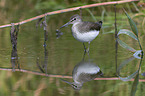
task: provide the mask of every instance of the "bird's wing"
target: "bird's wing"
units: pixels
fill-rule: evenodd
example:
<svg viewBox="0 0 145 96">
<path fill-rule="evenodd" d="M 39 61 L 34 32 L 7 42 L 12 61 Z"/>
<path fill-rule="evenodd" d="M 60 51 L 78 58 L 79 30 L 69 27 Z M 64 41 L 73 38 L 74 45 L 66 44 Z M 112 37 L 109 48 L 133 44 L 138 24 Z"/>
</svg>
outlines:
<svg viewBox="0 0 145 96">
<path fill-rule="evenodd" d="M 91 30 L 95 30 L 99 31 L 101 28 L 102 24 L 101 24 L 97 22 L 96 23 L 92 22 L 81 22 L 83 23 L 78 26 L 81 33 L 82 32 L 87 32 Z"/>
</svg>

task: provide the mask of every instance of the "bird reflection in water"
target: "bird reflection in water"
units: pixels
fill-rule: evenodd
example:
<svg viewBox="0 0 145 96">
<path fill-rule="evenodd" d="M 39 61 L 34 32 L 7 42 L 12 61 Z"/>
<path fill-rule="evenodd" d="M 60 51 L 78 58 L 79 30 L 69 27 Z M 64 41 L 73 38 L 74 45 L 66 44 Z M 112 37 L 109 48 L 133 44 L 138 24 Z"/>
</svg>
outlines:
<svg viewBox="0 0 145 96">
<path fill-rule="evenodd" d="M 93 62 L 93 61 L 89 59 L 85 61 L 84 58 L 83 58 L 81 62 L 76 65 L 73 70 L 72 75 L 74 82 L 70 82 L 63 80 L 61 80 L 67 83 L 73 87 L 74 89 L 79 91 L 82 87 L 83 85 L 83 83 L 93 80 L 98 76 L 102 76 L 103 74 L 99 67 L 94 63 Z"/>
</svg>

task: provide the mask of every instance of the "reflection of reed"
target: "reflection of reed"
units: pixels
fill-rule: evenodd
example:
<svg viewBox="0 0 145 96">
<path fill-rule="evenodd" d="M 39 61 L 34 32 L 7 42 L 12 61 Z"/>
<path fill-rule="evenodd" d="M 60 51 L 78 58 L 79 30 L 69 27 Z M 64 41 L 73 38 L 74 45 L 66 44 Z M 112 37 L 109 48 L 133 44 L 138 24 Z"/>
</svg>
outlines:
<svg viewBox="0 0 145 96">
<path fill-rule="evenodd" d="M 138 74 L 140 73 L 138 73 L 139 69 L 138 67 L 138 70 L 133 73 L 130 75 L 126 77 L 122 77 L 120 74 L 120 72 L 122 69 L 124 67 L 130 62 L 134 60 L 135 58 L 138 59 L 142 59 L 139 57 L 141 54 L 141 50 L 137 51 L 132 55 L 134 56 L 131 57 L 126 59 L 118 66 L 117 71 L 118 77 L 123 81 L 128 81 L 133 78 Z"/>
<path fill-rule="evenodd" d="M 19 27 L 18 25 L 15 29 L 13 22 L 12 24 L 11 31 L 10 33 L 12 46 L 11 59 L 12 68 L 13 70 L 11 71 L 15 71 L 15 65 L 19 66 L 17 67 L 20 68 L 18 61 L 17 48 L 17 39 L 19 28 Z"/>
<path fill-rule="evenodd" d="M 46 17 L 45 15 L 45 19 L 42 23 L 44 32 L 44 64 L 43 68 L 45 69 L 45 73 L 47 74 L 47 70 L 48 58 L 48 52 L 46 48 L 47 44 L 46 46 L 46 42 L 48 39 L 48 31 L 46 30 L 47 28 Z"/>
<path fill-rule="evenodd" d="M 45 69 L 45 73 L 47 74 L 47 70 L 48 58 L 48 52 L 45 46 L 44 48 L 44 56 L 45 54 L 44 60 L 44 64 L 43 68 Z"/>
<path fill-rule="evenodd" d="M 43 26 L 44 34 L 44 46 L 43 44 L 44 48 L 44 62 L 42 66 L 42 68 L 39 63 L 39 59 L 37 59 L 37 65 L 40 71 L 47 74 L 47 70 L 48 58 L 48 52 L 46 48 L 47 44 L 46 46 L 46 42 L 48 39 L 48 33 L 47 29 L 46 16 L 45 17 L 44 22 L 43 20 L 41 24 L 40 21 L 41 23 L 42 18 L 40 19 L 39 20 L 36 25 L 37 28 L 40 22 L 40 27 L 41 26 Z M 43 69 L 44 67 L 45 71 Z"/>
<path fill-rule="evenodd" d="M 44 47 L 44 64 L 43 62 L 42 67 L 39 63 L 39 59 L 37 59 L 37 65 L 39 69 L 42 73 L 46 73 L 47 75 L 47 70 L 48 58 L 48 52 L 45 46 Z M 44 70 L 45 70 L 45 71 L 44 72 Z"/>
<path fill-rule="evenodd" d="M 13 70 L 14 72 L 15 70 L 15 66 L 17 65 L 20 70 L 20 68 L 18 60 L 17 49 L 15 48 L 13 48 L 11 54 L 11 62 Z"/>
</svg>

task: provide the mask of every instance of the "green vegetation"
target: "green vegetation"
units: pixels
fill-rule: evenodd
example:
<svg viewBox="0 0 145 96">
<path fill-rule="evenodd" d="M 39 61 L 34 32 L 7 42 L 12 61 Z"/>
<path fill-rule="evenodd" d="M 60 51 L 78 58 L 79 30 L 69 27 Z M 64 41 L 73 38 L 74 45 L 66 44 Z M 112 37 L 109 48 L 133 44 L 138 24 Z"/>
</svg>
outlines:
<svg viewBox="0 0 145 96">
<path fill-rule="evenodd" d="M 145 65 L 142 61 L 142 66 L 138 59 L 132 58 L 126 59 L 134 54 L 140 50 L 145 50 L 141 48 L 141 44 L 145 48 L 144 42 L 145 14 L 145 9 L 137 5 L 138 3 L 128 3 L 116 5 L 117 11 L 117 22 L 118 34 L 119 38 L 118 40 L 120 45 L 124 47 L 123 49 L 119 47 L 118 58 L 119 69 L 122 80 L 129 75 L 130 76 L 125 83 L 120 80 L 116 80 L 104 81 L 106 80 L 93 81 L 86 83 L 80 92 L 76 92 L 68 85 L 62 82 L 57 78 L 41 76 L 33 75 L 32 73 L 14 72 L 3 70 L 0 71 L 0 78 L 1 82 L 0 95 L 3 96 L 43 96 L 47 95 L 52 96 L 94 96 L 94 94 L 100 96 L 129 96 L 131 91 L 131 96 L 135 95 L 138 96 L 143 96 L 145 92 L 144 88 L 145 86 L 144 82 L 138 82 L 139 78 L 145 78 L 139 74 L 145 72 Z M 45 70 L 48 74 L 71 75 L 72 70 L 75 65 L 80 61 L 83 55 L 83 47 L 80 42 L 75 41 L 72 36 L 69 27 L 63 30 L 64 34 L 58 41 L 55 37 L 55 30 L 69 20 L 69 16 L 70 17 L 75 14 L 79 14 L 79 11 L 72 12 L 64 13 L 56 15 L 47 16 L 47 23 L 48 39 L 46 48 L 45 52 L 43 47 L 44 41 L 44 34 L 43 27 L 38 27 L 37 30 L 35 25 L 37 21 L 33 21 L 20 26 L 20 30 L 18 36 L 18 52 L 19 62 L 22 69 L 24 69 L 37 72 L 41 72 L 36 64 L 38 58 L 38 62 L 42 68 L 47 67 Z M 82 10 L 83 19 L 85 20 L 94 21 L 103 20 L 103 28 L 99 35 L 92 43 L 90 47 L 90 55 L 102 70 L 104 74 L 104 77 L 117 77 L 113 74 L 116 74 L 115 66 L 114 62 L 115 49 L 115 45 L 114 34 L 114 8 L 113 4 L 108 6 L 103 6 L 87 9 Z M 0 7 L 1 8 L 0 15 L 0 25 L 21 21 L 38 15 L 57 10 L 79 6 L 89 4 L 98 3 L 107 1 L 83 0 L 63 0 L 65 1 L 58 0 L 0 0 Z M 11 68 L 11 53 L 10 28 L 4 28 L 0 30 L 0 66 L 3 68 Z M 44 65 L 46 52 L 48 56 L 48 66 Z M 128 12 L 125 17 L 125 15 L 122 9 L 123 7 Z M 128 80 L 132 79 L 134 76 L 135 78 L 134 82 Z M 141 0 L 139 3 L 143 3 L 144 0 Z M 131 51 L 126 51 L 125 47 L 126 48 Z M 138 70 L 141 68 L 140 73 Z M 17 68 L 17 66 L 14 67 Z M 69 80 L 72 81 L 72 79 Z"/>
</svg>

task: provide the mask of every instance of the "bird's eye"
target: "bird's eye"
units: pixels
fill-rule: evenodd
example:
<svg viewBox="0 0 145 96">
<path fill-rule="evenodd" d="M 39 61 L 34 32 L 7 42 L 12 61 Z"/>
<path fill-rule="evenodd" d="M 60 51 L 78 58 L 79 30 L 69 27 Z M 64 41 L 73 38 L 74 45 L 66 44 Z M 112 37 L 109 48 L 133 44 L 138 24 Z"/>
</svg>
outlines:
<svg viewBox="0 0 145 96">
<path fill-rule="evenodd" d="M 70 21 L 72 22 L 77 19 L 75 18 L 74 18 Z"/>
<path fill-rule="evenodd" d="M 77 86 L 73 84 L 74 87 L 77 88 Z"/>
<path fill-rule="evenodd" d="M 76 87 L 78 86 L 74 85 L 75 88 L 78 88 Z"/>
</svg>

